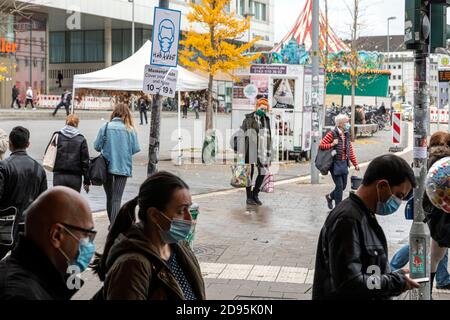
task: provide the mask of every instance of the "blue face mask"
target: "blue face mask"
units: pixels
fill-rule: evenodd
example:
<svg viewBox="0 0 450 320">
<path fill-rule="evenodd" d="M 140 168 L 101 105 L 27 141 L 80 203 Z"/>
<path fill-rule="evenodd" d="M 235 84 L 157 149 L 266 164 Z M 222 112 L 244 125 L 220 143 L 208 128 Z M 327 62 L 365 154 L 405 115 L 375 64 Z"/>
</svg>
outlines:
<svg viewBox="0 0 450 320">
<path fill-rule="evenodd" d="M 170 229 L 167 231 L 160 230 L 160 234 L 163 241 L 168 244 L 177 243 L 187 238 L 192 229 L 192 221 L 189 221 L 181 219 L 174 219 L 172 220 L 165 215 L 161 212 L 162 216 L 171 222 Z"/>
<path fill-rule="evenodd" d="M 382 201 L 378 200 L 377 205 L 376 214 L 383 216 L 385 216 L 390 215 L 394 213 L 400 208 L 402 201 L 402 200 L 392 194 L 389 199 L 385 202 L 380 202 Z M 379 200 L 379 192 L 377 187 L 378 197 Z"/>
<path fill-rule="evenodd" d="M 67 255 L 63 252 L 61 248 L 58 248 L 65 257 L 70 265 L 74 265 L 78 266 L 81 272 L 85 271 L 89 265 L 90 262 L 95 252 L 95 244 L 87 238 L 83 239 L 79 239 L 71 232 L 66 228 L 65 228 L 67 232 L 79 242 L 79 248 L 77 257 L 75 261 L 71 261 Z"/>
<path fill-rule="evenodd" d="M 349 131 L 351 127 L 352 126 L 348 123 L 347 122 L 344 126 L 344 130 L 347 131 Z"/>
</svg>

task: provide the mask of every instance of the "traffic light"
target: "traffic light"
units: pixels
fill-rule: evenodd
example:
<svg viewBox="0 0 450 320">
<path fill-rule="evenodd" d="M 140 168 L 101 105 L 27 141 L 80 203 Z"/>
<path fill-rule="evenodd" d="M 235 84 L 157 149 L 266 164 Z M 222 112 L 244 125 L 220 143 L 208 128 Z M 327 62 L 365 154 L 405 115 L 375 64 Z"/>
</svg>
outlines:
<svg viewBox="0 0 450 320">
<path fill-rule="evenodd" d="M 432 0 L 428 1 L 422 0 L 405 0 L 405 45 L 408 50 L 426 50 L 430 45 L 430 51 L 434 52 L 436 48 L 442 47 L 446 48 L 446 40 L 450 38 L 450 26 L 447 25 L 447 8 L 450 4 L 450 0 Z"/>
</svg>

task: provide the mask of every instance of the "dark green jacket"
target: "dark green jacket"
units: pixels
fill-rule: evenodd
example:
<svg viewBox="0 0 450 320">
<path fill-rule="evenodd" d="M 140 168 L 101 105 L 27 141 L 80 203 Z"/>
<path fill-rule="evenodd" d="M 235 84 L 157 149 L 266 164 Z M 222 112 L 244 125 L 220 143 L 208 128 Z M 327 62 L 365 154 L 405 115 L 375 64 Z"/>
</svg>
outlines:
<svg viewBox="0 0 450 320">
<path fill-rule="evenodd" d="M 184 300 L 184 296 L 182 290 L 166 265 L 157 252 L 157 249 L 149 243 L 142 230 L 142 226 L 137 224 L 124 233 L 120 235 L 111 249 L 107 258 L 106 263 L 107 272 L 104 287 L 104 298 L 108 300 Z M 180 266 L 183 270 L 191 286 L 194 293 L 199 300 L 205 300 L 205 288 L 199 264 L 188 243 L 184 241 L 175 246 L 176 251 Z"/>
</svg>

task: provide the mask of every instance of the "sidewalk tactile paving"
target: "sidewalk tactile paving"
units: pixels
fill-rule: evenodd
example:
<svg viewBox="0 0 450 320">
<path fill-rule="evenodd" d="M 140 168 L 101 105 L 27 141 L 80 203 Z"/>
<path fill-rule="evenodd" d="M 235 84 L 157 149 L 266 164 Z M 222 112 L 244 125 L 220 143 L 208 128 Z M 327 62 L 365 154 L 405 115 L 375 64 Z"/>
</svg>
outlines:
<svg viewBox="0 0 450 320">
<path fill-rule="evenodd" d="M 306 278 L 305 284 L 313 284 L 314 276 L 314 270 L 308 270 L 308 274 Z"/>
<path fill-rule="evenodd" d="M 281 268 L 282 267 L 276 266 L 254 266 L 254 267 L 248 277 L 247 280 L 256 281 L 263 281 L 274 282 L 276 279 Z"/>
<path fill-rule="evenodd" d="M 254 266 L 255 265 L 234 264 L 228 264 L 224 270 L 218 277 L 218 279 L 230 279 L 243 280 L 247 279 L 247 278 Z"/>
<path fill-rule="evenodd" d="M 290 283 L 304 284 L 306 280 L 308 273 L 308 269 L 306 268 L 290 267 L 282 267 L 277 278 L 275 282 Z"/>
<path fill-rule="evenodd" d="M 205 278 L 210 278 L 214 279 L 218 277 L 224 270 L 226 268 L 227 264 L 215 263 L 200 263 L 201 270 L 202 272 L 202 276 Z"/>
</svg>

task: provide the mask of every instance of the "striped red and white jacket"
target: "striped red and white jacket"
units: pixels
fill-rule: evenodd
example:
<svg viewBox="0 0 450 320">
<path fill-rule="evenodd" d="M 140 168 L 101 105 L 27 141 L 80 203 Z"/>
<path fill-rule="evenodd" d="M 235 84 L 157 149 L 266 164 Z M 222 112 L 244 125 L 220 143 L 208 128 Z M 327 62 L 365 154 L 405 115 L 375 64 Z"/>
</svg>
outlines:
<svg viewBox="0 0 450 320">
<path fill-rule="evenodd" d="M 334 134 L 332 133 L 336 130 L 330 130 L 326 135 L 321 141 L 319 147 L 320 149 L 324 150 L 328 150 L 334 147 L 332 145 L 334 138 Z M 342 155 L 342 159 L 339 160 L 347 160 L 346 144 L 346 136 L 341 130 L 340 132 L 339 130 L 342 141 L 342 152 L 337 152 Z M 350 159 L 351 163 L 356 167 L 358 164 L 354 151 L 352 142 L 350 141 L 349 145 L 350 147 L 350 153 L 349 151 Z"/>
</svg>

